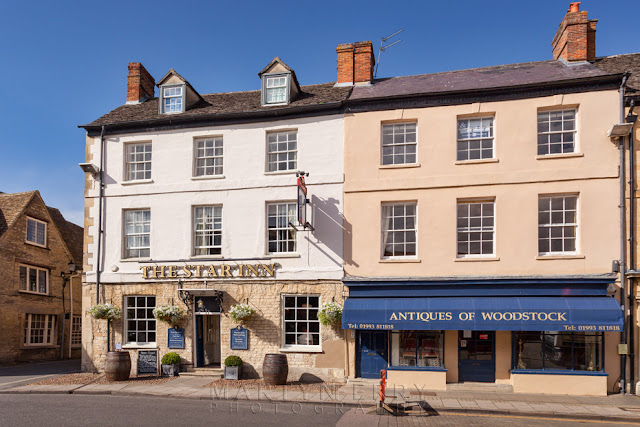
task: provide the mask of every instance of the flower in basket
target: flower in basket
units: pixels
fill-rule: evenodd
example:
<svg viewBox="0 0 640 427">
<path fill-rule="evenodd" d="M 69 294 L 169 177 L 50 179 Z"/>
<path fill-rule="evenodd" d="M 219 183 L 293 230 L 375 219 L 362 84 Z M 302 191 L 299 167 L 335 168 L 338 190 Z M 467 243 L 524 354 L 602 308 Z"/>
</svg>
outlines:
<svg viewBox="0 0 640 427">
<path fill-rule="evenodd" d="M 334 302 L 327 302 L 322 304 L 320 310 L 318 314 L 318 318 L 321 324 L 326 326 L 327 325 L 333 324 L 341 322 L 343 308 L 338 304 Z"/>
<path fill-rule="evenodd" d="M 154 317 L 158 320 L 168 323 L 173 326 L 179 324 L 185 315 L 184 311 L 181 307 L 175 306 L 159 306 L 154 309 L 153 312 Z"/>
<path fill-rule="evenodd" d="M 107 303 L 105 304 L 99 304 L 91 306 L 87 312 L 89 315 L 95 319 L 106 319 L 110 320 L 113 319 L 117 319 L 121 317 L 121 310 L 117 307 L 116 307 L 111 304 Z"/>
<path fill-rule="evenodd" d="M 232 306 L 229 311 L 229 314 L 232 320 L 236 323 L 240 323 L 248 319 L 255 313 L 255 309 L 247 304 L 240 303 Z"/>
</svg>

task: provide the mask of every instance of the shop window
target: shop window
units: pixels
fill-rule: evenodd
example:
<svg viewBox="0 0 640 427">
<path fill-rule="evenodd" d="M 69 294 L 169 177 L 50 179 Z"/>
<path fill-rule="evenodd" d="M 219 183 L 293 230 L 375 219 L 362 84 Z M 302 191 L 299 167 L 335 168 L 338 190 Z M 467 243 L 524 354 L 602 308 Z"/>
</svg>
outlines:
<svg viewBox="0 0 640 427">
<path fill-rule="evenodd" d="M 514 334 L 513 344 L 514 348 L 514 369 L 549 370 L 594 371 L 602 371 L 603 342 L 604 338 L 603 333 L 564 332 L 552 331 L 544 332 L 518 332 Z"/>
<path fill-rule="evenodd" d="M 401 331 L 391 333 L 391 366 L 424 367 L 438 368 L 443 367 L 444 362 L 443 355 L 443 335 L 442 331 Z"/>
<path fill-rule="evenodd" d="M 414 201 L 413 203 L 404 203 L 382 204 L 382 258 L 408 257 L 416 257 L 417 225 L 417 205 Z"/>
<path fill-rule="evenodd" d="M 319 296 L 307 295 L 284 295 L 282 299 L 283 309 L 284 347 L 306 346 L 320 346 L 320 324 L 318 318 L 319 300 Z"/>
<path fill-rule="evenodd" d="M 42 346 L 55 345 L 56 325 L 56 316 L 49 314 L 25 314 L 25 327 L 24 340 L 23 342 L 25 346 Z"/>
<path fill-rule="evenodd" d="M 155 296 L 125 296 L 126 316 L 125 320 L 126 330 L 126 336 L 127 344 L 144 345 L 151 343 L 155 344 L 156 340 L 156 321 L 153 315 L 153 310 L 156 305 L 156 300 Z"/>
</svg>

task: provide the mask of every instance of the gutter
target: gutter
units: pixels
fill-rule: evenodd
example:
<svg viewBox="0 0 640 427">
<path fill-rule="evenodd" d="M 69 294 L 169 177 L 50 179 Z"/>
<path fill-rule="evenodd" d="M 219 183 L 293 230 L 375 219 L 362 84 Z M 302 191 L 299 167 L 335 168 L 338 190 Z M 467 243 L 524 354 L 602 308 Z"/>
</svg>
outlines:
<svg viewBox="0 0 640 427">
<path fill-rule="evenodd" d="M 103 173 L 104 165 L 104 142 L 105 124 L 102 127 L 100 138 L 100 160 L 99 183 L 99 193 L 98 230 L 97 242 L 96 273 L 96 304 L 99 304 L 100 298 L 99 289 L 100 291 L 101 257 L 101 244 L 103 231 L 102 220 L 102 208 L 104 193 Z"/>
</svg>

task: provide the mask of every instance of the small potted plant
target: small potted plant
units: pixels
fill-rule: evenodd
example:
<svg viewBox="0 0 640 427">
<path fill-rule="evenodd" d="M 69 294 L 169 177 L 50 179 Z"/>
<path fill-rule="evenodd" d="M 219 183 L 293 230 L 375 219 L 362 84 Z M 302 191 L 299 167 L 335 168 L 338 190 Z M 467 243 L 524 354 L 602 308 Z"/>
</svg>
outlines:
<svg viewBox="0 0 640 427">
<path fill-rule="evenodd" d="M 338 304 L 334 302 L 327 302 L 322 304 L 320 309 L 318 313 L 318 318 L 321 324 L 327 326 L 325 325 L 339 324 L 342 319 L 342 312 L 343 308 Z"/>
<path fill-rule="evenodd" d="M 238 356 L 232 355 L 226 358 L 224 363 L 225 365 L 225 379 L 238 380 L 240 376 L 240 370 L 243 363 L 242 359 Z"/>
<path fill-rule="evenodd" d="M 241 323 L 247 320 L 255 313 L 255 309 L 247 304 L 240 303 L 230 307 L 229 314 L 232 320 L 236 323 Z"/>
<path fill-rule="evenodd" d="M 162 376 L 178 376 L 180 368 L 181 357 L 177 353 L 173 352 L 169 352 L 164 355 L 161 360 L 161 372 Z"/>
<path fill-rule="evenodd" d="M 181 307 L 175 306 L 161 306 L 154 308 L 153 313 L 154 317 L 159 321 L 165 322 L 171 325 L 172 327 L 177 325 L 181 322 L 185 315 L 184 311 Z"/>
</svg>

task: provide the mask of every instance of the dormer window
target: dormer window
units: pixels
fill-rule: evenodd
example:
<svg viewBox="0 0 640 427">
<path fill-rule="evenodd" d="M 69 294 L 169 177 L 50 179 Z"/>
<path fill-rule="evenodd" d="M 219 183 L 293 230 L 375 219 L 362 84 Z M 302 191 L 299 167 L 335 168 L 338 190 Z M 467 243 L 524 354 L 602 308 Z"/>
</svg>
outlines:
<svg viewBox="0 0 640 427">
<path fill-rule="evenodd" d="M 288 102 L 287 96 L 288 90 L 287 90 L 289 75 L 286 74 L 270 76 L 266 75 L 263 77 L 266 81 L 265 88 L 265 104 L 280 104 Z"/>
<path fill-rule="evenodd" d="M 180 113 L 184 111 L 184 96 L 185 92 L 182 84 L 179 86 L 161 86 L 161 104 L 162 111 L 160 112 L 165 114 L 172 113 Z"/>
</svg>

